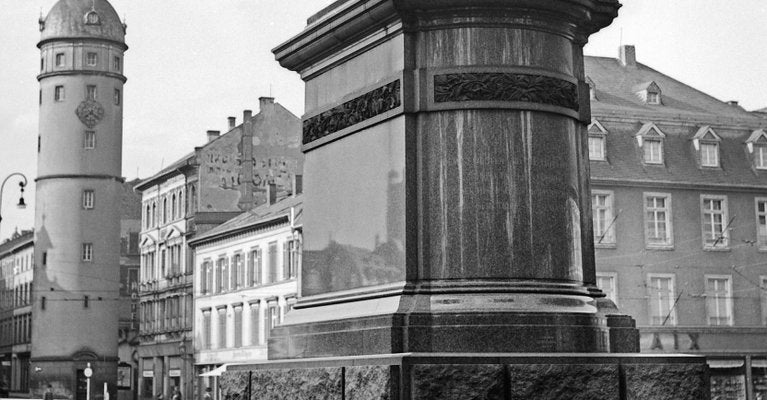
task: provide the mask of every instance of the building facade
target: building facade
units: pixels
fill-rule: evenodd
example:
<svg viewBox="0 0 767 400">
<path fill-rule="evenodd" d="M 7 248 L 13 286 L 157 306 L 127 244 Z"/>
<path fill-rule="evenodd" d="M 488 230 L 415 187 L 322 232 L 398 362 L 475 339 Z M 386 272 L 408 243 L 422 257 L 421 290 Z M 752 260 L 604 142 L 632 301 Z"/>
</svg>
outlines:
<svg viewBox="0 0 767 400">
<path fill-rule="evenodd" d="M 300 150 L 301 120 L 271 98 L 261 97 L 259 114 L 253 115 L 250 110 L 243 111 L 243 123 L 236 125 L 234 116 L 228 118 L 228 131 L 222 135 L 217 131 L 208 131 L 208 143 L 137 185 L 136 189 L 142 193 L 142 230 L 140 240 L 141 266 L 139 290 L 140 304 L 139 390 L 141 398 L 148 399 L 160 394 L 169 397 L 174 388 L 179 387 L 183 397 L 190 398 L 194 393 L 194 363 L 192 339 L 193 314 L 193 256 L 187 241 L 251 208 L 267 203 L 269 194 L 285 196 L 290 193 L 303 168 L 303 156 Z"/>
<path fill-rule="evenodd" d="M 29 389 L 29 368 L 31 352 L 31 340 L 33 271 L 34 255 L 33 232 L 29 230 L 16 233 L 9 239 L 0 245 L 0 386 L 13 393 L 26 393 Z"/>
<path fill-rule="evenodd" d="M 120 206 L 122 146 L 122 98 L 124 77 L 125 26 L 108 0 L 59 0 L 40 24 L 40 97 L 35 222 L 35 263 L 32 323 L 31 393 L 40 398 L 49 384 L 56 395 L 81 400 L 86 398 L 86 368 L 92 368 L 91 386 L 101 388 L 106 384 L 111 396 L 117 397 L 118 334 L 120 255 Z"/>
<path fill-rule="evenodd" d="M 263 205 L 234 218 L 191 241 L 195 259 L 194 270 L 194 346 L 198 392 L 211 388 L 215 399 L 226 399 L 233 393 L 220 393 L 217 378 L 228 364 L 267 360 L 267 342 L 271 328 L 280 324 L 297 299 L 297 278 L 301 263 L 302 241 L 301 228 L 302 196 L 298 194 L 272 204 Z"/>
<path fill-rule="evenodd" d="M 634 46 L 623 46 L 618 59 L 587 56 L 585 64 L 592 95 L 592 122 L 588 129 L 594 234 L 598 284 L 622 311 L 635 317 L 641 335 L 640 346 L 643 353 L 689 353 L 707 355 L 711 369 L 712 399 L 767 399 L 767 133 L 767 121 L 739 107 L 736 102 L 722 102 L 636 61 Z"/>
</svg>

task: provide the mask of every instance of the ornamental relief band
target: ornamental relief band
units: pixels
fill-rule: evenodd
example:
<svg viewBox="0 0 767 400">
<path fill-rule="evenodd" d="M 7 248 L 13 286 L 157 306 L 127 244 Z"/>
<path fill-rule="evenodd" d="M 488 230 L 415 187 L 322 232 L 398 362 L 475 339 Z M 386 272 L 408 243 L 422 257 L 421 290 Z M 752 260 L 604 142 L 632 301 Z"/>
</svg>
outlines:
<svg viewBox="0 0 767 400">
<path fill-rule="evenodd" d="M 514 101 L 547 104 L 571 109 L 579 112 L 579 102 L 577 85 L 568 81 L 548 76 L 513 73 L 451 73 L 451 74 L 434 75 L 434 99 L 435 103 L 448 102 L 475 101 L 500 101 L 507 102 Z"/>
<path fill-rule="evenodd" d="M 373 90 L 313 117 L 306 119 L 303 123 L 303 144 L 307 144 L 341 130 L 396 108 L 400 106 L 400 79 Z"/>
</svg>

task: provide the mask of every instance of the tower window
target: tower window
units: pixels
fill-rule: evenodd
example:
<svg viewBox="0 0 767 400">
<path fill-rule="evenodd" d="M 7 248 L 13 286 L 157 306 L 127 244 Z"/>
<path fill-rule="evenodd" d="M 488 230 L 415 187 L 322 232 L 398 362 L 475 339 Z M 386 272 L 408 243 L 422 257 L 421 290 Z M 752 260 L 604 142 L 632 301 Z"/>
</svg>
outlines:
<svg viewBox="0 0 767 400">
<path fill-rule="evenodd" d="M 82 246 L 82 261 L 84 261 L 89 262 L 93 260 L 93 244 L 91 243 L 83 243 Z"/>
<path fill-rule="evenodd" d="M 93 209 L 94 207 L 94 200 L 95 196 L 93 190 L 85 190 L 84 189 L 82 198 L 83 202 L 83 208 L 86 209 Z"/>
<path fill-rule="evenodd" d="M 88 52 L 86 61 L 88 66 L 96 66 L 98 62 L 98 54 L 94 52 Z"/>
<path fill-rule="evenodd" d="M 42 105 L 42 89 L 40 89 L 39 92 L 39 104 Z"/>
<path fill-rule="evenodd" d="M 121 61 L 120 57 L 115 56 L 113 59 L 113 69 L 116 71 L 120 71 L 121 67 Z"/>
<path fill-rule="evenodd" d="M 63 101 L 65 97 L 64 85 L 57 85 L 59 86 L 55 86 L 54 95 L 54 100 L 57 101 Z"/>
<path fill-rule="evenodd" d="M 86 100 L 96 100 L 97 96 L 97 89 L 96 85 L 86 85 Z"/>
<path fill-rule="evenodd" d="M 64 53 L 56 53 L 55 57 L 55 61 L 56 67 L 63 67 L 65 63 L 65 57 Z"/>
<path fill-rule="evenodd" d="M 84 134 L 84 148 L 87 149 L 94 149 L 95 147 L 95 131 L 86 130 Z"/>
<path fill-rule="evenodd" d="M 121 104 L 121 91 L 118 89 L 114 89 L 114 104 L 118 106 Z"/>
<path fill-rule="evenodd" d="M 41 150 L 41 136 L 38 136 L 37 144 L 37 148 L 38 154 Z"/>
<path fill-rule="evenodd" d="M 44 69 L 44 58 L 41 58 L 40 63 L 40 67 L 41 73 Z"/>
</svg>

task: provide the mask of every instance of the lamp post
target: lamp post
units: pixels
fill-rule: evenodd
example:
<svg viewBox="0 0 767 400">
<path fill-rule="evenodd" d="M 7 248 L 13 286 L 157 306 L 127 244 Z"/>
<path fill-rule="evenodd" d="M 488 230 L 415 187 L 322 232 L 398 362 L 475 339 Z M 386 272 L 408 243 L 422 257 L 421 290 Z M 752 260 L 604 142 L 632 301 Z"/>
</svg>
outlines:
<svg viewBox="0 0 767 400">
<path fill-rule="evenodd" d="M 4 187 L 7 182 L 10 178 L 14 176 L 18 176 L 23 180 L 19 182 L 20 192 L 20 196 L 19 201 L 17 205 L 18 208 L 23 209 L 26 207 L 26 203 L 25 203 L 23 195 L 24 193 L 24 189 L 28 182 L 26 176 L 19 172 L 15 172 L 7 176 L 0 185 L 0 224 L 2 221 L 2 215 L 1 211 L 2 207 L 2 199 Z"/>
</svg>

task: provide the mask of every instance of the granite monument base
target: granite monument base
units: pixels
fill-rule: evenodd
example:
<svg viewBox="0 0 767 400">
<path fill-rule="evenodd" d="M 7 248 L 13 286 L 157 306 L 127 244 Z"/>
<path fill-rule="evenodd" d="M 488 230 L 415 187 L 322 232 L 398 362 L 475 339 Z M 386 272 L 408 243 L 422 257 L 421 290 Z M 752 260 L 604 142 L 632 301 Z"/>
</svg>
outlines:
<svg viewBox="0 0 767 400">
<path fill-rule="evenodd" d="M 500 400 L 523 399 L 550 400 L 556 399 L 611 400 L 704 400 L 710 398 L 708 369 L 703 357 L 678 355 L 596 354 L 570 353 L 565 354 L 455 353 L 405 353 L 376 356 L 338 357 L 275 361 L 244 365 L 230 365 L 220 380 L 223 395 L 236 399 L 258 400 L 275 399 L 401 400 L 422 399 L 496 399 Z"/>
</svg>

